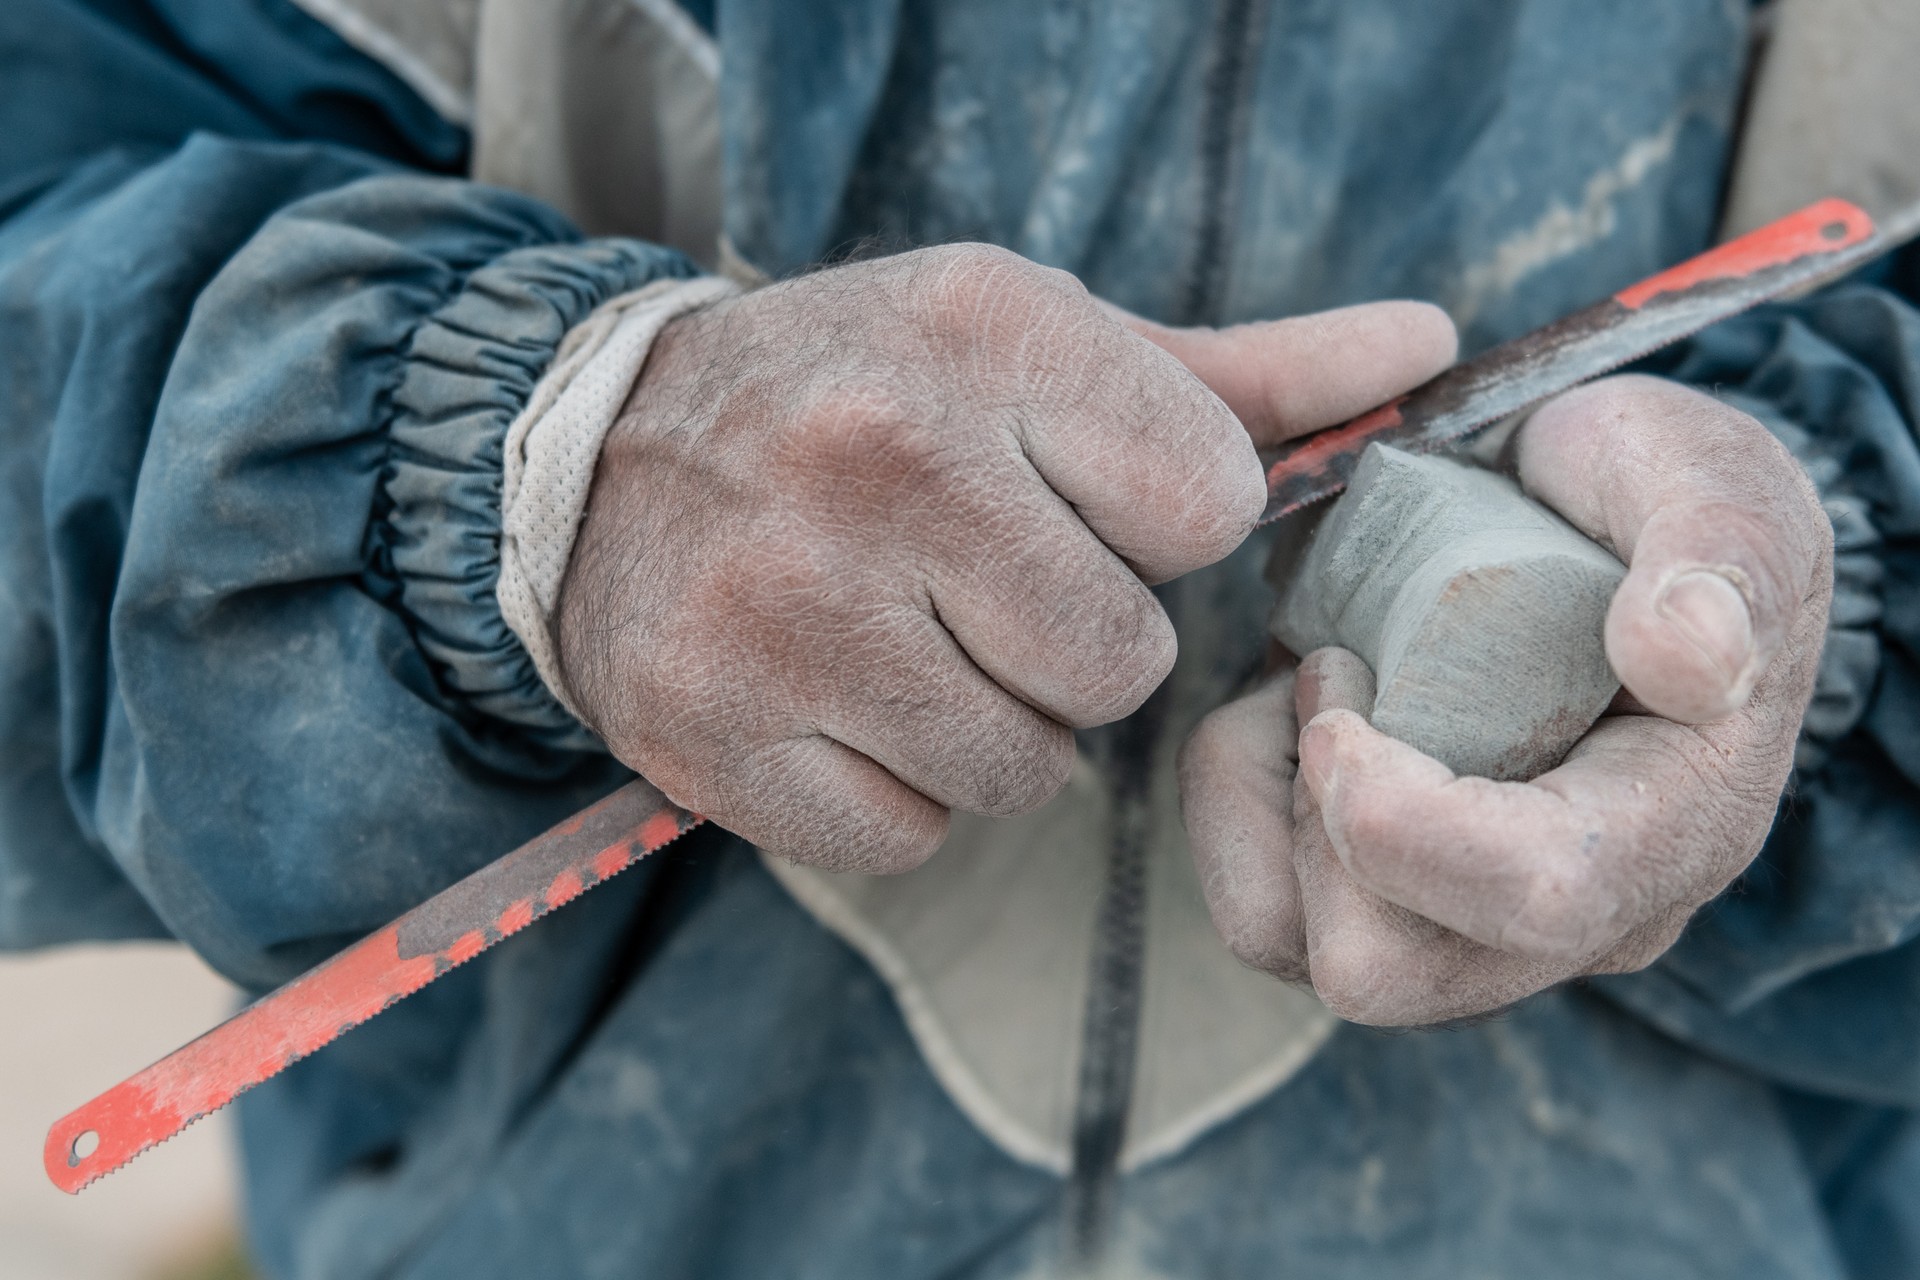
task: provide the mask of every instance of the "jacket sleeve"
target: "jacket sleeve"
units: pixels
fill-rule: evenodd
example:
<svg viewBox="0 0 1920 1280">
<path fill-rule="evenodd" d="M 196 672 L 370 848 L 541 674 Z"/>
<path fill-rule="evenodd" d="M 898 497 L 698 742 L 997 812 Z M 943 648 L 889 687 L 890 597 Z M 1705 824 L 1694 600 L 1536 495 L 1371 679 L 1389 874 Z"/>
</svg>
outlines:
<svg viewBox="0 0 1920 1280">
<path fill-rule="evenodd" d="M 9 596 L 0 625 L 0 946 L 32 946 L 86 937 L 177 935 L 233 979 L 255 987 L 279 982 L 618 783 L 619 769 L 546 691 L 496 605 L 502 436 L 570 329 L 607 298 L 695 269 L 674 251 L 627 240 L 584 241 L 554 212 L 516 195 L 398 166 L 368 148 L 404 151 L 389 111 L 385 144 L 359 112 L 365 147 L 289 140 L 270 93 L 241 94 L 176 52 L 185 35 L 107 22 L 91 6 L 22 0 L 0 17 L 0 56 L 36 67 L 32 91 L 0 70 L 0 133 L 17 136 L 69 111 L 55 141 L 0 142 L 0 580 Z M 204 8 L 180 0 L 147 8 L 191 15 Z"/>
<path fill-rule="evenodd" d="M 1762 418 L 1808 468 L 1822 494 L 1836 534 L 1835 600 L 1819 680 L 1798 748 L 1797 768 L 1763 853 L 1744 877 L 1698 916 L 1674 950 L 1644 974 L 1599 980 L 1600 988 L 1668 1033 L 1787 1084 L 1825 1094 L 1907 1107 L 1920 1106 L 1920 443 L 1920 315 L 1892 272 L 1881 286 L 1851 283 L 1792 306 L 1769 308 L 1716 327 L 1661 361 L 1657 371 L 1708 389 Z"/>
</svg>

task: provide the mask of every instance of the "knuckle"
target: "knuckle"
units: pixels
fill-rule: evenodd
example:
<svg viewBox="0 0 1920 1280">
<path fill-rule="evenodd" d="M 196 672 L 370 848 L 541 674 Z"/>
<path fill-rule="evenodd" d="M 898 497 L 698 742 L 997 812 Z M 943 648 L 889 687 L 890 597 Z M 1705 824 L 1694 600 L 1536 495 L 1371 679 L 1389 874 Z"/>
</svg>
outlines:
<svg viewBox="0 0 1920 1280">
<path fill-rule="evenodd" d="M 1003 247 L 981 243 L 962 243 L 915 251 L 917 295 L 924 317 L 941 329 L 958 320 L 964 325 L 978 325 L 1010 302 L 1030 302 L 1066 293 L 1070 289 L 1085 292 L 1068 273 L 1042 267 Z"/>
<path fill-rule="evenodd" d="M 1232 913 L 1215 913 L 1216 927 L 1232 955 L 1243 965 L 1286 981 L 1298 981 L 1307 978 L 1307 967 L 1298 949 L 1279 929 L 1236 918 Z"/>
<path fill-rule="evenodd" d="M 1018 270 L 1029 265 L 1028 260 L 1002 246 L 985 242 L 968 241 L 914 250 L 912 255 L 930 276 L 951 287 L 969 287 L 1000 272 Z"/>
<path fill-rule="evenodd" d="M 946 362 L 946 394 L 990 410 L 1009 425 L 1044 419 L 1077 406 L 1108 408 L 1108 418 L 1122 418 L 1128 402 L 1112 399 L 1114 383 L 1127 378 L 1130 361 L 1118 358 L 1117 340 L 1128 336 L 1098 307 L 1079 280 L 1064 271 L 1043 267 L 1004 249 L 973 245 L 948 247 L 928 263 L 924 286 L 915 292 L 912 317 L 929 351 Z"/>
<path fill-rule="evenodd" d="M 889 392 L 871 381 L 833 387 L 816 395 L 791 419 L 784 435 L 785 455 L 780 461 L 795 464 L 801 476 L 824 470 L 837 478 L 871 474 L 876 465 L 921 459 L 938 454 L 943 446 L 938 434 L 914 421 L 914 416 Z"/>
<path fill-rule="evenodd" d="M 1559 399 L 1569 403 L 1583 402 L 1588 411 L 1594 415 L 1618 419 L 1628 419 L 1643 414 L 1654 405 L 1667 403 L 1682 395 L 1692 395 L 1687 388 L 1667 380 L 1645 374 L 1621 373 L 1598 379 L 1561 394 Z"/>
<path fill-rule="evenodd" d="M 1363 1025 L 1399 1025 L 1409 1020 L 1404 994 L 1392 991 L 1393 984 L 1366 948 L 1349 941 L 1319 947 L 1310 958 L 1311 978 L 1315 993 L 1326 1007 L 1342 1020 Z"/>
<path fill-rule="evenodd" d="M 905 815 L 878 807 L 864 807 L 850 813 L 802 853 L 779 852 L 830 871 L 882 875 L 902 874 L 923 865 L 937 850 L 947 834 L 948 811 L 941 807 L 932 818 Z"/>
<path fill-rule="evenodd" d="M 1023 736 L 1033 739 L 1027 745 L 1010 750 L 1000 744 L 989 744 L 976 770 L 976 781 L 970 788 L 977 797 L 977 812 L 997 816 L 1006 816 L 1029 811 L 1047 802 L 1067 783 L 1076 757 L 1072 733 L 1063 726 L 1050 723 Z"/>
<path fill-rule="evenodd" d="M 1084 612 L 1082 620 L 1063 626 L 1063 650 L 1070 664 L 1070 686 L 1078 692 L 1074 720 L 1081 728 L 1119 718 L 1134 711 L 1169 674 L 1177 657 L 1177 637 L 1164 611 L 1152 594 L 1141 588 L 1115 591 Z"/>
<path fill-rule="evenodd" d="M 1535 874 L 1521 901 L 1501 931 L 1497 944 L 1499 949 L 1540 963 L 1567 964 L 1592 956 L 1606 940 L 1605 933 L 1619 912 L 1610 895 L 1577 865 L 1565 865 Z"/>
<path fill-rule="evenodd" d="M 1266 485 L 1248 446 L 1244 459 L 1236 447 L 1233 456 L 1214 460 L 1193 469 L 1190 486 L 1174 502 L 1178 514 L 1168 527 L 1173 550 L 1185 561 L 1208 564 L 1234 551 L 1252 530 L 1266 505 Z"/>
<path fill-rule="evenodd" d="M 873 766 L 856 764 L 845 750 L 810 736 L 776 738 L 742 750 L 706 756 L 690 772 L 694 785 L 693 806 L 774 856 L 827 870 L 888 874 L 911 870 L 933 854 L 946 837 L 949 811 L 892 779 Z"/>
<path fill-rule="evenodd" d="M 1193 558 L 1214 559 L 1237 546 L 1258 518 L 1265 503 L 1264 476 L 1250 436 L 1241 421 L 1208 388 L 1165 353 L 1149 349 L 1139 361 L 1105 361 L 1101 400 L 1116 406 L 1116 424 L 1142 446 L 1132 454 L 1137 466 L 1126 482 L 1166 545 Z"/>
</svg>

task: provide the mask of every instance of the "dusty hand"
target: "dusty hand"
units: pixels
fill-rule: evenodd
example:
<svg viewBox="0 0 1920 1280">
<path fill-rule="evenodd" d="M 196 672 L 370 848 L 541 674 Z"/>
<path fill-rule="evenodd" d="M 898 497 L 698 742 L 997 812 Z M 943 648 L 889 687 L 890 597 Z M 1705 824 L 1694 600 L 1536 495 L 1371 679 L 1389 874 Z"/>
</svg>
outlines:
<svg viewBox="0 0 1920 1280">
<path fill-rule="evenodd" d="M 558 612 L 562 672 L 577 705 L 615 753 L 675 799 L 774 852 L 832 867 L 889 870 L 916 865 L 942 841 L 951 808 L 1007 814 L 1040 804 L 1067 778 L 1074 752 L 1071 729 L 1127 715 L 1161 681 L 1175 657 L 1171 624 L 1146 586 L 1216 560 L 1239 544 L 1263 505 L 1262 477 L 1246 428 L 1201 380 L 1094 300 L 1071 277 L 977 245 L 928 250 L 805 276 L 681 318 L 663 333 L 601 456 Z M 1407 304 L 1360 309 L 1333 323 L 1343 350 L 1372 346 L 1368 361 L 1325 359 L 1326 334 L 1307 321 L 1229 331 L 1153 331 L 1209 360 L 1251 417 L 1273 429 L 1318 426 L 1425 378 L 1452 353 L 1431 351 L 1436 313 Z M 1410 313 L 1429 335 L 1426 351 L 1400 351 Z"/>
<path fill-rule="evenodd" d="M 1606 651 L 1627 692 L 1558 768 L 1526 784 L 1455 777 L 1439 763 L 1372 730 L 1363 718 L 1372 701 L 1371 674 L 1354 654 L 1327 649 L 1206 719 L 1183 749 L 1181 783 L 1187 825 L 1216 925 L 1247 963 L 1310 984 L 1335 1013 L 1359 1022 L 1394 1025 L 1429 1023 L 1487 1012 L 1570 977 L 1643 968 L 1673 944 L 1691 913 L 1726 886 L 1755 856 L 1770 826 L 1815 674 L 1831 589 L 1831 529 L 1803 472 L 1757 422 L 1700 394 L 1649 378 L 1618 377 L 1566 394 L 1534 413 L 1516 442 L 1522 484 L 1630 565 L 1606 619 Z"/>
</svg>

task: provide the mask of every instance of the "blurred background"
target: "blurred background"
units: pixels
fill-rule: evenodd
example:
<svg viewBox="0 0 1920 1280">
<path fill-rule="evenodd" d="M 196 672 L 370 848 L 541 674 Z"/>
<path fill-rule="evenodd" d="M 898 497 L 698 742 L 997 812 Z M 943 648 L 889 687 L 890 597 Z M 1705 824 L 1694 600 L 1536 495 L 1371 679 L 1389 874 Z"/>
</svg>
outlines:
<svg viewBox="0 0 1920 1280">
<path fill-rule="evenodd" d="M 41 1146 L 51 1121 L 223 1019 L 238 1005 L 236 990 L 178 945 L 142 943 L 83 947 L 0 957 L 0 1238 L 5 1241 L 4 1280 L 245 1280 L 251 1275 L 238 1236 L 233 1128 L 229 1111 L 215 1114 L 72 1198 L 53 1188 L 41 1170 Z"/>
</svg>

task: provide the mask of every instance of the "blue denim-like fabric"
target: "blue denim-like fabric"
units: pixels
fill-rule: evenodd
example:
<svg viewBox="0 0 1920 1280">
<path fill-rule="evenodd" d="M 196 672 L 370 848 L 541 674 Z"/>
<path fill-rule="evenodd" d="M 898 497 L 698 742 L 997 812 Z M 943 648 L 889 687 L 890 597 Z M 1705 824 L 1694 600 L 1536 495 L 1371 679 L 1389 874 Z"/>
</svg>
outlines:
<svg viewBox="0 0 1920 1280">
<path fill-rule="evenodd" d="M 534 201 L 450 179 L 465 138 L 287 0 L 18 0 L 0 9 L 0 482 L 0 944 L 173 934 L 252 987 L 278 982 L 615 784 L 622 774 L 545 695 L 493 607 L 500 435 L 568 326 L 606 295 L 692 269 L 673 253 L 625 241 L 585 241 Z M 1181 1153 L 1120 1181 L 1113 1254 L 1151 1276 L 1882 1276 L 1920 1274 L 1920 558 L 1920 342 L 1912 261 L 1863 283 L 1718 327 L 1653 367 L 1737 398 L 1795 443 L 1845 526 L 1832 677 L 1766 854 L 1653 971 L 1541 995 L 1500 1020 L 1436 1034 L 1342 1031 L 1296 1080 Z M 780 274 L 852 246 L 984 237 L 1075 272 L 1115 301 L 1170 320 L 1243 319 L 1402 293 L 1448 305 L 1475 347 L 1522 330 L 1698 249 L 1710 237 L 1745 57 L 1745 5 L 1724 0 L 1457 0 L 1414 6 L 1379 0 L 721 0 L 701 12 L 722 45 L 728 234 L 746 259 Z M 254 1237 L 273 1275 L 1004 1277 L 1045 1264 L 1063 1236 L 1061 1182 L 1011 1161 L 974 1131 L 928 1075 L 878 979 L 788 900 L 736 841 L 711 832 L 559 914 L 250 1094 L 241 1106 Z"/>
<path fill-rule="evenodd" d="M 281 1273 L 308 1276 L 853 1277 L 1022 1277 L 1053 1261 L 1064 1229 L 1062 1182 L 1008 1160 L 970 1126 L 926 1072 L 881 983 L 862 960 L 811 922 L 738 843 L 715 833 L 570 908 L 567 926 L 533 929 L 488 954 L 469 1043 L 457 1052 L 450 1084 L 325 1168 L 306 1149 L 366 1112 L 366 1099 L 421 1094 L 416 1075 L 396 1071 L 421 1029 L 443 1019 L 404 1004 L 251 1096 L 242 1114 L 265 1253 Z M 1689 1051 L 1584 991 L 1558 991 L 1528 1002 L 1505 1020 L 1445 1033 L 1393 1034 L 1346 1027 L 1295 1080 L 1187 1151 L 1123 1179 L 1115 1219 L 1116 1275 L 1254 1277 L 1648 1276 L 1668 1280 L 1843 1276 L 1810 1178 L 1769 1085 Z"/>
<path fill-rule="evenodd" d="M 1698 250 L 1712 232 L 1744 60 L 1744 6 L 1707 0 L 1598 6 L 1575 0 L 1459 0 L 1411 7 L 1391 0 L 1224 3 L 845 0 L 831 4 L 739 0 L 719 5 L 728 235 L 750 262 L 779 275 L 873 237 L 888 245 L 984 238 L 1080 276 L 1094 292 L 1148 315 L 1176 321 L 1237 321 L 1391 296 L 1432 298 L 1462 319 L 1469 348 L 1529 329 Z M 1222 80 L 1238 68 L 1237 99 L 1221 107 Z"/>
<path fill-rule="evenodd" d="M 13 945 L 167 932 L 190 940 L 229 977 L 256 987 L 278 982 L 609 787 L 621 772 L 549 698 L 495 607 L 500 437 L 566 330 L 605 297 L 693 268 L 675 252 L 629 242 L 584 243 L 553 211 L 512 194 L 413 172 L 327 142 L 252 140 L 201 132 L 144 148 L 75 153 L 66 167 L 36 156 L 40 185 L 21 196 L 0 234 L 0 301 L 9 352 L 0 369 L 8 438 L 4 517 L 8 591 L 4 783 L 0 798 L 0 936 Z M 34 47 L 57 69 L 63 7 L 31 4 L 0 14 L 8 47 Z M 0 103 L 22 129 L 41 107 L 9 79 Z M 148 81 L 159 121 L 179 103 L 164 75 Z"/>
</svg>

